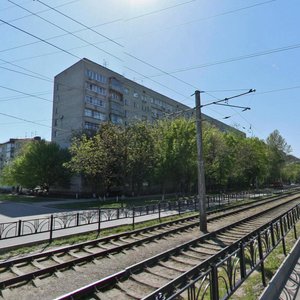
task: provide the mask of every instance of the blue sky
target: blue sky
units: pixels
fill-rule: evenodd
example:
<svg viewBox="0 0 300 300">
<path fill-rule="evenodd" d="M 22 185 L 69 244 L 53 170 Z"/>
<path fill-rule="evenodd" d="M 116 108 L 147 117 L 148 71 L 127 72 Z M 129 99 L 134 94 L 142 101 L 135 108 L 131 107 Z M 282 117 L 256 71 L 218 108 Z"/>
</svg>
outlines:
<svg viewBox="0 0 300 300">
<path fill-rule="evenodd" d="M 231 100 L 230 104 L 251 107 L 248 111 L 213 105 L 203 108 L 203 112 L 225 123 L 237 127 L 246 132 L 248 136 L 256 136 L 264 140 L 276 128 L 292 147 L 294 155 L 300 157 L 300 142 L 298 136 L 300 126 L 299 109 L 300 74 L 299 69 L 300 48 L 299 19 L 300 4 L 298 0 L 251 1 L 230 0 L 95 0 L 0 0 L 0 143 L 12 138 L 22 138 L 37 135 L 49 140 L 51 135 L 52 102 L 53 80 L 54 76 L 80 59 L 86 57 L 157 91 L 190 106 L 194 106 L 194 97 L 189 96 L 197 89 L 205 91 L 201 96 L 203 104 L 242 93 L 252 88 L 256 89 L 256 93 Z M 47 5 L 65 14 L 64 16 L 46 6 Z"/>
</svg>

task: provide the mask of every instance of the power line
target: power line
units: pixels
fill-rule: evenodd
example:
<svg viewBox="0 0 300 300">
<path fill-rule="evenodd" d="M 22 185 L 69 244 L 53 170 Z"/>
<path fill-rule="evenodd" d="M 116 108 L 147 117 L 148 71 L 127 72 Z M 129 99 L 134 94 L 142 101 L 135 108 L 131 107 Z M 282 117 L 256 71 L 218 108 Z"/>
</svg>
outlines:
<svg viewBox="0 0 300 300">
<path fill-rule="evenodd" d="M 137 74 L 142 76 L 147 79 L 148 79 L 157 84 L 159 84 L 159 85 L 164 87 L 176 93 L 181 96 L 186 97 L 188 96 L 184 95 L 181 93 L 161 83 L 157 81 L 152 79 L 153 78 L 147 77 L 137 71 L 132 69 L 128 67 L 124 67 L 127 69 L 131 71 L 136 73 Z"/>
<path fill-rule="evenodd" d="M 139 37 L 151 34 L 158 32 L 160 32 L 187 25 L 194 23 L 200 22 L 226 15 L 231 14 L 256 7 L 258 6 L 267 4 L 278 0 L 269 0 L 271 1 L 267 1 L 244 7 L 239 8 L 237 9 L 226 11 L 225 12 L 210 16 L 202 18 L 195 19 L 191 21 L 186 22 L 175 25 L 170 26 L 162 28 L 159 28 L 159 30 L 151 31 L 148 32 L 143 34 L 138 35 L 138 37 Z"/>
<path fill-rule="evenodd" d="M 54 127 L 56 126 L 51 126 L 43 124 L 39 122 L 29 120 L 24 118 L 18 117 L 13 115 L 0 112 L 0 115 L 11 118 L 21 121 L 26 122 L 24 123 L 29 123 L 44 127 L 51 128 L 49 129 L 54 129 L 58 131 L 71 132 L 72 132 L 72 130 L 68 130 L 60 128 Z"/>
<path fill-rule="evenodd" d="M 52 103 L 53 101 L 47 99 L 39 96 L 33 95 L 35 94 L 28 93 L 21 91 L 11 88 L 10 88 L 0 85 L 0 88 L 11 91 L 15 92 L 28 96 L 39 99 L 45 101 L 50 102 Z"/>
<path fill-rule="evenodd" d="M 11 0 L 7 0 L 12 3 L 18 7 L 28 12 L 46 22 L 51 25 L 56 27 L 65 32 L 69 35 L 71 35 L 76 38 L 101 51 L 115 58 L 120 61 L 122 61 L 120 58 L 101 48 L 97 46 L 93 43 L 91 43 L 88 41 L 80 37 L 58 25 L 44 18 L 37 14 L 16 3 Z"/>
<path fill-rule="evenodd" d="M 9 71 L 23 75 L 37 79 L 38 79 L 49 82 L 50 80 L 52 83 L 52 80 L 33 75 L 19 71 L 11 69 L 1 66 L 0 67 L 0 68 L 5 70 Z"/>
<path fill-rule="evenodd" d="M 196 89 L 198 88 L 188 82 L 185 81 L 175 76 L 170 73 L 163 70 L 145 61 L 127 52 L 124 52 L 124 54 L 134 59 L 159 71 L 166 75 L 167 75 L 187 85 Z"/>
<path fill-rule="evenodd" d="M 140 18 L 154 14 L 171 9 L 176 8 L 183 5 L 189 4 L 198 0 L 191 0 L 186 2 L 181 3 L 171 6 L 157 10 L 146 13 L 136 16 L 126 19 L 125 18 L 125 22 L 131 21 L 136 19 Z"/>
<path fill-rule="evenodd" d="M 69 52 L 70 51 L 65 50 L 60 47 L 53 44 L 27 31 L 20 28 L 1 19 L 0 20 L 0 21 L 8 26 L 13 28 L 24 33 L 49 45 L 57 49 L 74 57 L 78 59 L 82 59 L 80 57 L 76 55 Z"/>
<path fill-rule="evenodd" d="M 56 7 L 56 8 L 65 6 L 70 4 L 73 3 L 81 1 L 82 0 L 73 0 L 59 5 L 57 6 Z M 0 11 L 8 10 L 9 9 L 13 8 L 13 6 L 8 6 L 8 7 L 0 9 Z M 26 1 L 23 3 L 32 3 L 32 0 L 28 0 L 30 1 Z M 17 19 L 14 20 L 16 20 L 23 19 L 21 18 L 25 18 L 28 16 L 24 16 L 22 17 L 21 17 Z M 43 12 L 49 11 L 49 8 L 48 10 L 44 10 Z"/>
<path fill-rule="evenodd" d="M 270 93 L 285 91 L 289 90 L 298 89 L 300 88 L 300 85 L 296 85 L 298 86 L 295 86 L 283 88 L 270 90 L 256 93 L 256 95 L 260 95 Z"/>
<path fill-rule="evenodd" d="M 0 59 L 0 61 L 4 62 L 4 64 L 9 64 L 13 66 L 17 67 L 25 71 L 27 71 L 33 74 L 43 77 L 47 79 L 48 79 L 50 78 L 39 73 L 37 73 L 21 66 L 19 65 L 17 65 L 12 62 L 7 61 L 2 59 Z"/>
<path fill-rule="evenodd" d="M 31 123 L 37 125 L 45 127 L 52 128 L 52 126 L 47 125 L 33 121 L 28 120 L 23 118 L 18 117 L 8 114 L 0 112 L 0 116 L 1 115 L 11 118 L 19 120 L 27 123 Z"/>
<path fill-rule="evenodd" d="M 91 27 L 88 26 L 69 16 L 65 14 L 53 7 L 52 7 L 45 3 L 40 0 L 35 0 L 38 2 L 52 10 L 65 17 L 82 26 L 98 35 L 102 37 L 119 46 L 124 47 L 123 45 L 108 37 L 102 34 L 95 30 Z"/>
<path fill-rule="evenodd" d="M 31 14 L 23 16 L 22 16 L 8 21 L 8 22 L 13 23 L 13 22 L 27 18 L 31 16 Z M 57 6 L 56 7 L 56 8 L 65 6 L 70 4 L 73 3 L 80 1 L 82 0 L 73 0 L 66 3 L 62 4 L 61 4 Z M 38 12 L 39 13 L 43 13 L 51 10 L 49 9 L 45 9 Z M 32 0 L 28 1 L 24 3 L 27 3 L 32 2 Z M 6 9 L 10 8 L 9 9 L 15 6 L 11 6 Z M 3 24 L 4 23 L 0 24 L 0 26 L 5 25 Z M 34 1 L 36 0 L 33 0 Z"/>
<path fill-rule="evenodd" d="M 231 58 L 218 61 L 189 67 L 183 68 L 167 72 L 170 74 L 174 74 L 187 71 L 203 68 L 231 62 L 239 61 L 256 57 L 263 56 L 279 52 L 282 52 L 296 49 L 300 48 L 300 44 L 292 44 L 294 45 L 290 45 L 283 47 L 270 49 L 268 50 L 257 52 L 241 56 Z M 161 74 L 156 74 L 158 75 L 151 76 L 154 77 L 161 76 Z"/>
<path fill-rule="evenodd" d="M 6 52 L 17 49 L 33 45 L 42 42 L 40 41 L 33 41 L 35 42 L 28 43 L 13 47 L 0 50 L 0 53 Z M 96 28 L 102 26 L 116 22 L 118 22 L 122 19 L 118 19 L 108 22 L 99 24 L 92 27 L 92 28 Z M 53 40 L 54 39 L 63 37 L 69 35 L 65 33 L 66 34 L 62 34 L 50 37 L 50 38 L 45 39 L 45 41 Z M 77 33 L 88 30 L 86 29 L 82 29 L 70 32 L 74 34 Z M 75 47 L 71 48 L 72 50 L 87 47 L 86 44 L 85 46 Z M 10 23 L 14 21 L 15 20 L 9 20 Z M 96 44 L 100 44 L 98 43 L 93 43 Z M 4 25 L 2 24 L 4 23 L 0 24 L 0 25 Z M 103 43 L 102 41 L 101 43 Z"/>
<path fill-rule="evenodd" d="M 31 97 L 33 96 L 31 95 L 38 95 L 38 96 L 50 94 L 53 92 L 52 91 L 48 92 L 38 92 L 33 94 L 32 92 L 30 95 L 17 96 L 9 97 L 2 97 L 0 98 L 0 102 L 4 102 L 17 100 L 26 98 Z"/>
<path fill-rule="evenodd" d="M 132 58 L 149 66 L 164 73 L 164 74 L 168 75 L 177 80 L 187 85 L 196 89 L 198 88 L 189 83 L 177 77 L 172 75 L 153 65 L 131 54 L 127 52 L 124 52 L 124 54 Z M 72 20 L 72 21 L 77 23 L 93 32 L 97 33 L 98 35 L 98 32 L 89 27 L 73 18 L 57 10 L 46 4 L 40 0 L 35 0 L 38 2 L 53 10 L 67 18 Z M 103 36 L 107 39 L 123 47 L 124 46 L 116 42 L 110 38 Z M 196 0 L 191 0 L 193 1 L 186 2 L 184 3 L 189 3 Z"/>
<path fill-rule="evenodd" d="M 211 19 L 222 16 L 230 14 L 234 14 L 234 13 L 249 9 L 274 2 L 278 0 L 268 0 L 270 1 L 266 1 L 255 4 L 248 6 L 242 7 L 237 9 L 226 11 L 225 12 L 214 15 L 201 18 L 196 19 L 185 23 L 180 24 L 179 26 L 185 25 L 201 21 L 203 21 Z"/>
<path fill-rule="evenodd" d="M 238 115 L 245 121 L 250 125 L 250 129 L 252 132 L 253 135 L 252 127 L 253 128 L 255 127 L 243 116 L 231 106 L 229 106 L 235 113 L 235 115 Z M 211 94 L 207 92 L 204 92 L 209 95 L 219 101 L 211 102 L 214 104 L 218 104 L 215 102 L 223 102 L 224 100 L 226 101 L 231 98 L 226 98 L 222 100 Z M 234 115 L 230 115 L 232 116 L 227 116 L 222 119 L 227 119 L 233 117 Z M 245 96 L 249 95 L 249 93 L 251 90 L 250 89 L 248 93 L 244 93 L 241 95 Z M 251 94 L 253 95 L 254 95 L 257 93 L 253 94 L 252 93 L 252 91 Z M 210 105 L 211 103 L 207 104 Z M 253 91 L 257 92 L 254 90 L 253 90 Z M 244 109 L 243 111 L 245 111 Z"/>
</svg>

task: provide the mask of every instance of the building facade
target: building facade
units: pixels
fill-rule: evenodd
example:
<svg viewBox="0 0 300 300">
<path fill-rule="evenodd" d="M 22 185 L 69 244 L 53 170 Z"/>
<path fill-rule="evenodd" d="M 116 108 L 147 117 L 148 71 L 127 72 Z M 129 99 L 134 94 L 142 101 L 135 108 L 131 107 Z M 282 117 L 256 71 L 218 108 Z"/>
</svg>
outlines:
<svg viewBox="0 0 300 300">
<path fill-rule="evenodd" d="M 116 124 L 125 125 L 138 120 L 153 122 L 156 120 L 164 118 L 169 115 L 173 115 L 177 112 L 188 117 L 192 115 L 193 111 L 189 107 L 135 82 L 111 70 L 84 58 L 59 74 L 55 77 L 54 82 L 53 112 L 52 135 L 52 141 L 57 143 L 62 147 L 68 147 L 74 134 L 84 131 L 96 131 L 102 122 L 110 121 Z M 235 129 L 223 123 L 206 116 L 202 116 L 207 120 L 223 130 L 235 130 Z"/>
</svg>

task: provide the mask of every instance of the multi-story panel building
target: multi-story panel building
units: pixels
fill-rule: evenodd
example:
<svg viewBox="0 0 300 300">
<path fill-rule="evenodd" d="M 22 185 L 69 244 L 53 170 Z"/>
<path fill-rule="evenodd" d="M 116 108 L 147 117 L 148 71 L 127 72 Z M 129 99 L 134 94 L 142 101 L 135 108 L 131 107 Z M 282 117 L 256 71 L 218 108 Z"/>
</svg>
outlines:
<svg viewBox="0 0 300 300">
<path fill-rule="evenodd" d="M 2 170 L 4 166 L 14 159 L 24 145 L 29 142 L 35 140 L 40 140 L 40 137 L 33 137 L 35 138 L 30 138 L 18 139 L 12 138 L 8 141 L 0 144 L 0 171 Z"/>
<path fill-rule="evenodd" d="M 125 77 L 111 70 L 84 58 L 59 74 L 55 77 L 54 84 L 52 140 L 63 147 L 69 147 L 72 134 L 85 130 L 96 131 L 102 122 L 110 121 L 116 124 L 121 124 L 125 125 L 136 120 L 140 120 L 152 122 L 162 118 L 169 114 L 186 111 L 185 115 L 189 116 L 193 113 L 188 106 L 181 104 L 181 103 L 156 92 Z M 203 116 L 223 130 L 235 130 L 235 129 L 207 116 Z"/>
</svg>

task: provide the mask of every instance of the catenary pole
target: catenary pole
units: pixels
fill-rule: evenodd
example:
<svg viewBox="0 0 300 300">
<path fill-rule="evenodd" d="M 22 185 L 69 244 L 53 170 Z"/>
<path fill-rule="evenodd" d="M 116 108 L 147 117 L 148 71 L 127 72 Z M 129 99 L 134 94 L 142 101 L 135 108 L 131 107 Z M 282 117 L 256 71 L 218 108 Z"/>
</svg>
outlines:
<svg viewBox="0 0 300 300">
<path fill-rule="evenodd" d="M 207 226 L 206 205 L 206 195 L 205 186 L 204 163 L 203 157 L 202 136 L 202 125 L 201 106 L 200 91 L 196 90 L 195 93 L 196 118 L 196 123 L 197 145 L 197 150 L 198 172 L 198 195 L 199 205 L 200 227 L 200 231 L 206 234 L 207 230 Z"/>
</svg>

